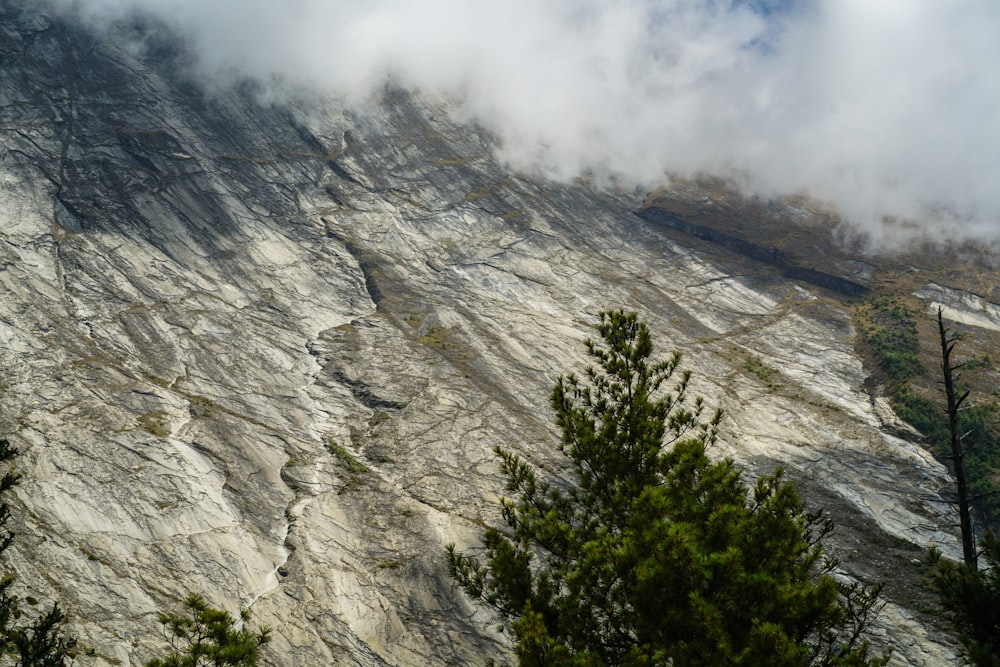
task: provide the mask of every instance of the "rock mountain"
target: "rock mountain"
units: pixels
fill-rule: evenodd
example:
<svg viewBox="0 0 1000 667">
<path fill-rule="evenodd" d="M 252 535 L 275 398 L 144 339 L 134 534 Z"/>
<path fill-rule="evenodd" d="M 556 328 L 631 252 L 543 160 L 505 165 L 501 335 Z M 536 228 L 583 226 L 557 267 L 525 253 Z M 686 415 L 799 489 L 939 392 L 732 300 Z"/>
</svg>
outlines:
<svg viewBox="0 0 1000 667">
<path fill-rule="evenodd" d="M 496 618 L 467 602 L 445 572 L 444 546 L 475 547 L 484 525 L 497 521 L 502 482 L 492 448 L 508 446 L 558 477 L 563 471 L 547 397 L 556 376 L 584 368 L 583 341 L 602 308 L 635 308 L 650 325 L 662 351 L 682 349 L 697 392 L 727 413 L 717 454 L 735 457 L 751 475 L 781 464 L 840 525 L 830 549 L 842 559 L 845 577 L 891 580 L 875 641 L 895 646 L 893 665 L 953 665 L 955 648 L 920 606 L 921 549 L 931 542 L 957 554 L 947 470 L 899 430 L 890 410 L 868 390 L 845 296 L 777 273 L 775 267 L 636 216 L 644 195 L 588 183 L 558 184 L 512 172 L 496 161 L 488 133 L 454 121 L 448 101 L 394 89 L 364 111 L 305 95 L 280 103 L 264 102 L 254 84 L 214 89 L 192 82 L 183 48 L 160 27 L 138 23 L 120 26 L 113 38 L 39 10 L 36 3 L 0 0 L 0 383 L 3 432 L 21 451 L 15 506 L 18 536 L 10 552 L 21 591 L 68 610 L 73 631 L 93 652 L 80 665 L 140 665 L 166 646 L 155 615 L 195 591 L 228 610 L 246 607 L 275 633 L 265 659 L 270 665 L 473 665 L 510 655 Z M 981 328 L 997 328 L 996 308 L 928 285 L 925 301 L 947 299 Z M 704 207 L 704 195 L 678 185 L 672 196 Z"/>
</svg>

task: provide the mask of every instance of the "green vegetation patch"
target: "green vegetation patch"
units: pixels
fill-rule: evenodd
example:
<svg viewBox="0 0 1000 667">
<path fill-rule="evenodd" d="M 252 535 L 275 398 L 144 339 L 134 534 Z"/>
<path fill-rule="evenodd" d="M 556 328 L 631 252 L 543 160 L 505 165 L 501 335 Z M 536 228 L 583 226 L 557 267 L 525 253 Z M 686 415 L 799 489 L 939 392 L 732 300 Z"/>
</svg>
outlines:
<svg viewBox="0 0 1000 667">
<path fill-rule="evenodd" d="M 446 350 L 454 348 L 455 344 L 450 340 L 451 332 L 447 327 L 434 325 L 427 328 L 427 330 L 417 339 L 419 343 L 432 347 L 439 350 Z"/>
<path fill-rule="evenodd" d="M 972 505 L 989 526 L 996 529 L 1000 524 L 1000 434 L 997 427 L 1000 422 L 1000 404 L 986 403 L 961 410 L 960 419 L 966 474 L 969 485 L 969 494 Z M 908 384 L 902 384 L 892 396 L 892 406 L 898 416 L 918 430 L 926 439 L 935 457 L 951 466 L 951 439 L 943 396 L 934 401 L 924 396 Z"/>
<path fill-rule="evenodd" d="M 855 321 L 879 366 L 890 378 L 889 396 L 893 409 L 901 419 L 915 428 L 924 436 L 933 454 L 951 467 L 951 443 L 943 392 L 935 396 L 930 389 L 922 389 L 913 383 L 928 374 L 919 357 L 919 345 L 916 322 L 921 313 L 907 298 L 883 293 L 855 306 Z M 963 409 L 960 414 L 965 457 L 965 465 L 973 507 L 990 527 L 1000 527 L 1000 419 L 1000 404 L 992 402 Z M 991 365 L 990 356 L 984 355 L 965 363 L 967 368 L 981 368 Z"/>
<path fill-rule="evenodd" d="M 202 417 L 207 418 L 212 417 L 213 413 L 218 405 L 212 400 L 206 397 L 195 395 L 190 397 L 190 411 L 193 417 Z"/>
<path fill-rule="evenodd" d="M 351 472 L 361 474 L 370 472 L 369 468 L 362 463 L 344 447 L 332 442 L 327 442 L 327 450 L 335 457 L 341 467 Z"/>
<path fill-rule="evenodd" d="M 143 429 L 155 436 L 161 438 L 169 436 L 172 433 L 169 427 L 168 416 L 165 411 L 159 410 L 146 413 L 138 417 L 138 422 Z"/>
<path fill-rule="evenodd" d="M 451 157 L 437 159 L 433 163 L 434 166 L 458 166 L 466 164 L 471 161 L 471 157 L 465 156 L 455 156 Z"/>
<path fill-rule="evenodd" d="M 572 374 L 559 377 L 550 398 L 562 436 L 558 449 L 566 458 L 556 482 L 510 450 L 495 448 L 511 499 L 500 500 L 502 521 L 484 531 L 487 550 L 464 554 L 451 545 L 447 547 L 449 573 L 470 596 L 507 617 L 521 664 L 704 665 L 848 665 L 882 667 L 889 658 L 871 654 L 864 632 L 880 608 L 880 585 L 842 584 L 832 576 L 837 563 L 826 558 L 820 541 L 834 528 L 821 512 L 811 512 L 780 469 L 749 483 L 731 459 L 708 457 L 723 413 L 702 416 L 700 399 L 686 403 L 689 375 L 680 369 L 681 354 L 654 359 L 651 334 L 635 313 L 605 311 L 597 328 L 602 341 L 585 341 L 594 365 L 580 378 Z M 675 372 L 681 377 L 671 398 L 664 399 L 657 388 L 673 385 Z M 682 406 L 699 405 L 694 413 Z"/>
<path fill-rule="evenodd" d="M 919 359 L 919 344 L 915 319 L 918 315 L 918 310 L 906 298 L 893 295 L 877 295 L 855 306 L 855 319 L 878 364 L 894 383 L 903 383 L 912 378 L 924 375 L 926 371 Z"/>
<path fill-rule="evenodd" d="M 754 356 L 748 358 L 744 365 L 745 370 L 755 375 L 762 381 L 768 382 L 778 373 L 777 369 L 767 365 L 758 357 Z"/>
<path fill-rule="evenodd" d="M 484 186 L 473 192 L 468 193 L 465 198 L 469 202 L 474 201 L 492 196 L 493 192 L 491 188 L 487 186 Z"/>
<path fill-rule="evenodd" d="M 338 467 L 344 471 L 345 475 L 345 485 L 340 491 L 341 494 L 364 486 L 364 475 L 370 472 L 369 468 L 361 462 L 350 452 L 344 447 L 331 441 L 326 441 L 327 450 L 333 455 Z"/>
<path fill-rule="evenodd" d="M 375 568 L 381 570 L 397 570 L 403 567 L 405 563 L 402 559 L 396 558 L 382 558 L 376 563 Z"/>
</svg>

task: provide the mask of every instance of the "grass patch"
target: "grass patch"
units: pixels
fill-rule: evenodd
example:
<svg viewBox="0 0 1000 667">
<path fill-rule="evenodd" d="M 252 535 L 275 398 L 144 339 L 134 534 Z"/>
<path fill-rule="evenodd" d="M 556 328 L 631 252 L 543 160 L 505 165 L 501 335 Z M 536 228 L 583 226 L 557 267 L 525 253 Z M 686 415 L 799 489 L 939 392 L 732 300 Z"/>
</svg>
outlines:
<svg viewBox="0 0 1000 667">
<path fill-rule="evenodd" d="M 452 156 L 454 157 L 443 158 L 435 160 L 432 164 L 435 166 L 458 166 L 466 164 L 471 161 L 471 157 L 465 156 Z"/>
<path fill-rule="evenodd" d="M 447 350 L 455 347 L 454 343 L 450 341 L 451 331 L 447 327 L 436 325 L 430 326 L 417 340 L 421 344 L 429 346 L 439 350 Z"/>
<path fill-rule="evenodd" d="M 403 560 L 399 559 L 382 558 L 376 564 L 376 569 L 385 570 L 383 569 L 394 570 L 399 570 L 404 564 Z"/>
<path fill-rule="evenodd" d="M 373 429 L 379 425 L 385 423 L 390 419 L 390 415 L 386 412 L 381 410 L 375 410 L 368 421 L 369 427 Z M 394 401 L 391 405 L 395 408 L 399 403 Z"/>
<path fill-rule="evenodd" d="M 492 189 L 486 186 L 484 186 L 479 189 L 473 192 L 468 193 L 465 198 L 467 202 L 471 202 L 492 196 L 493 192 Z"/>
<path fill-rule="evenodd" d="M 924 375 L 926 371 L 919 358 L 919 344 L 915 320 L 919 311 L 910 302 L 908 298 L 891 295 L 876 295 L 854 307 L 855 320 L 865 341 L 869 346 L 878 364 L 887 374 L 892 382 L 899 384 L 904 383 L 912 378 Z"/>
<path fill-rule="evenodd" d="M 217 407 L 216 403 L 207 397 L 199 396 L 190 396 L 190 411 L 193 417 L 202 417 L 207 418 L 212 417 L 214 412 Z"/>
<path fill-rule="evenodd" d="M 161 438 L 169 436 L 171 433 L 167 418 L 167 412 L 160 410 L 149 412 L 139 416 L 138 419 L 139 425 L 145 430 L 155 436 Z"/>
<path fill-rule="evenodd" d="M 332 442 L 327 442 L 327 448 L 330 453 L 333 454 L 339 466 L 353 473 L 363 474 L 370 472 L 369 468 L 362 463 L 344 447 Z"/>
<path fill-rule="evenodd" d="M 343 488 L 337 493 L 342 494 L 349 491 L 361 488 L 365 485 L 364 475 L 370 472 L 369 468 L 358 460 L 355 456 L 344 447 L 331 441 L 326 441 L 327 450 L 333 455 L 338 467 L 341 468 L 344 473 L 345 482 Z"/>
<path fill-rule="evenodd" d="M 911 298 L 882 293 L 856 305 L 853 312 L 855 322 L 878 365 L 889 378 L 888 395 L 893 409 L 899 417 L 922 433 L 934 456 L 950 467 L 952 452 L 943 392 L 931 388 L 937 384 L 925 381 L 927 371 L 921 360 L 916 322 L 921 312 Z M 989 527 L 1000 528 L 1000 433 L 997 426 L 1000 421 L 1000 404 L 995 401 L 963 409 L 960 414 L 960 430 L 963 434 L 965 465 L 973 507 Z M 991 367 L 993 359 L 987 354 L 966 362 L 965 369 Z"/>
<path fill-rule="evenodd" d="M 1000 524 L 1000 435 L 997 431 L 997 425 L 1000 420 L 1000 405 L 992 403 L 969 407 L 960 411 L 960 431 L 963 435 L 965 465 L 973 507 L 982 514 L 988 524 L 995 529 Z M 943 406 L 943 397 L 938 403 L 920 395 L 908 385 L 904 385 L 894 396 L 892 405 L 898 416 L 913 426 L 925 436 L 935 456 L 950 465 L 951 443 L 948 422 Z"/>
<path fill-rule="evenodd" d="M 964 362 L 964 368 L 969 370 L 992 369 L 996 367 L 996 363 L 990 354 L 986 354 L 978 357 L 970 358 Z"/>
<path fill-rule="evenodd" d="M 758 357 L 755 356 L 748 358 L 744 365 L 744 370 L 756 376 L 761 380 L 768 383 L 774 375 L 778 373 L 777 369 L 767 365 Z"/>
</svg>

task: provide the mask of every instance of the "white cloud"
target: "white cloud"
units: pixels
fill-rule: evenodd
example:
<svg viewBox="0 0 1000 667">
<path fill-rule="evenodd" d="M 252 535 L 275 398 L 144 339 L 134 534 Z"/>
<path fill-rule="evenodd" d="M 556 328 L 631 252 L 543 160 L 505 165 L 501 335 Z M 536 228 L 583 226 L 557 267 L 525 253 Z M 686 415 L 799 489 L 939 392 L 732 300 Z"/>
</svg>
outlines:
<svg viewBox="0 0 1000 667">
<path fill-rule="evenodd" d="M 834 203 L 845 217 L 887 242 L 900 237 L 900 225 L 881 225 L 883 216 L 920 221 L 924 229 L 961 238 L 1000 240 L 1000 23 L 1000 4 L 995 0 L 623 0 L 365 0 L 54 0 L 58 5 L 80 5 L 90 19 L 106 23 L 135 9 L 155 14 L 186 34 L 198 54 L 198 68 L 214 76 L 236 73 L 268 81 L 280 79 L 359 99 L 379 88 L 390 74 L 405 85 L 463 95 L 467 112 L 498 134 L 501 155 L 518 169 L 539 169 L 551 177 L 568 178 L 585 171 L 609 174 L 642 186 L 662 181 L 666 172 L 740 175 L 751 189 L 770 195 L 804 192 Z"/>
</svg>

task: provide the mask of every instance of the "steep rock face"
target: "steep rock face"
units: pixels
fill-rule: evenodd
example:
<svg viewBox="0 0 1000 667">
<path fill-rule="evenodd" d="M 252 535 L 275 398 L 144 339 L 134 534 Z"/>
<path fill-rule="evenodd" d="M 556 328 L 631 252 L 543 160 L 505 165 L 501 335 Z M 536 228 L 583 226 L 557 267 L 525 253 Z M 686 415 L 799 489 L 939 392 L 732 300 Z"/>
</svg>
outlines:
<svg viewBox="0 0 1000 667">
<path fill-rule="evenodd" d="M 728 411 L 718 455 L 733 455 L 753 474 L 781 464 L 854 526 L 834 547 L 854 576 L 885 576 L 898 562 L 876 563 L 869 546 L 900 539 L 954 550 L 947 472 L 918 446 L 890 434 L 866 391 L 848 315 L 839 301 L 807 285 L 761 280 L 752 261 L 701 254 L 633 215 L 641 195 L 537 181 L 505 170 L 492 156 L 489 136 L 449 121 L 448 103 L 394 90 L 364 113 L 318 98 L 267 106 L 257 100 L 253 86 L 207 91 L 186 80 L 183 54 L 153 26 L 134 25 L 126 38 L 104 38 L 15 2 L 0 2 L 0 254 L 0 358 L 4 429 L 22 450 L 19 537 L 11 551 L 21 586 L 69 608 L 77 635 L 96 651 L 95 664 L 140 664 L 163 646 L 154 614 L 192 590 L 229 609 L 246 606 L 275 632 L 267 663 L 373 665 L 480 664 L 508 650 L 493 617 L 470 606 L 444 572 L 444 544 L 475 547 L 484 522 L 495 523 L 502 484 L 491 449 L 501 443 L 560 475 L 547 397 L 555 376 L 583 368 L 582 341 L 601 308 L 639 309 L 663 349 L 682 348 L 698 392 Z M 935 665 L 955 658 L 901 598 L 889 599 L 883 631 L 898 664 Z"/>
</svg>

